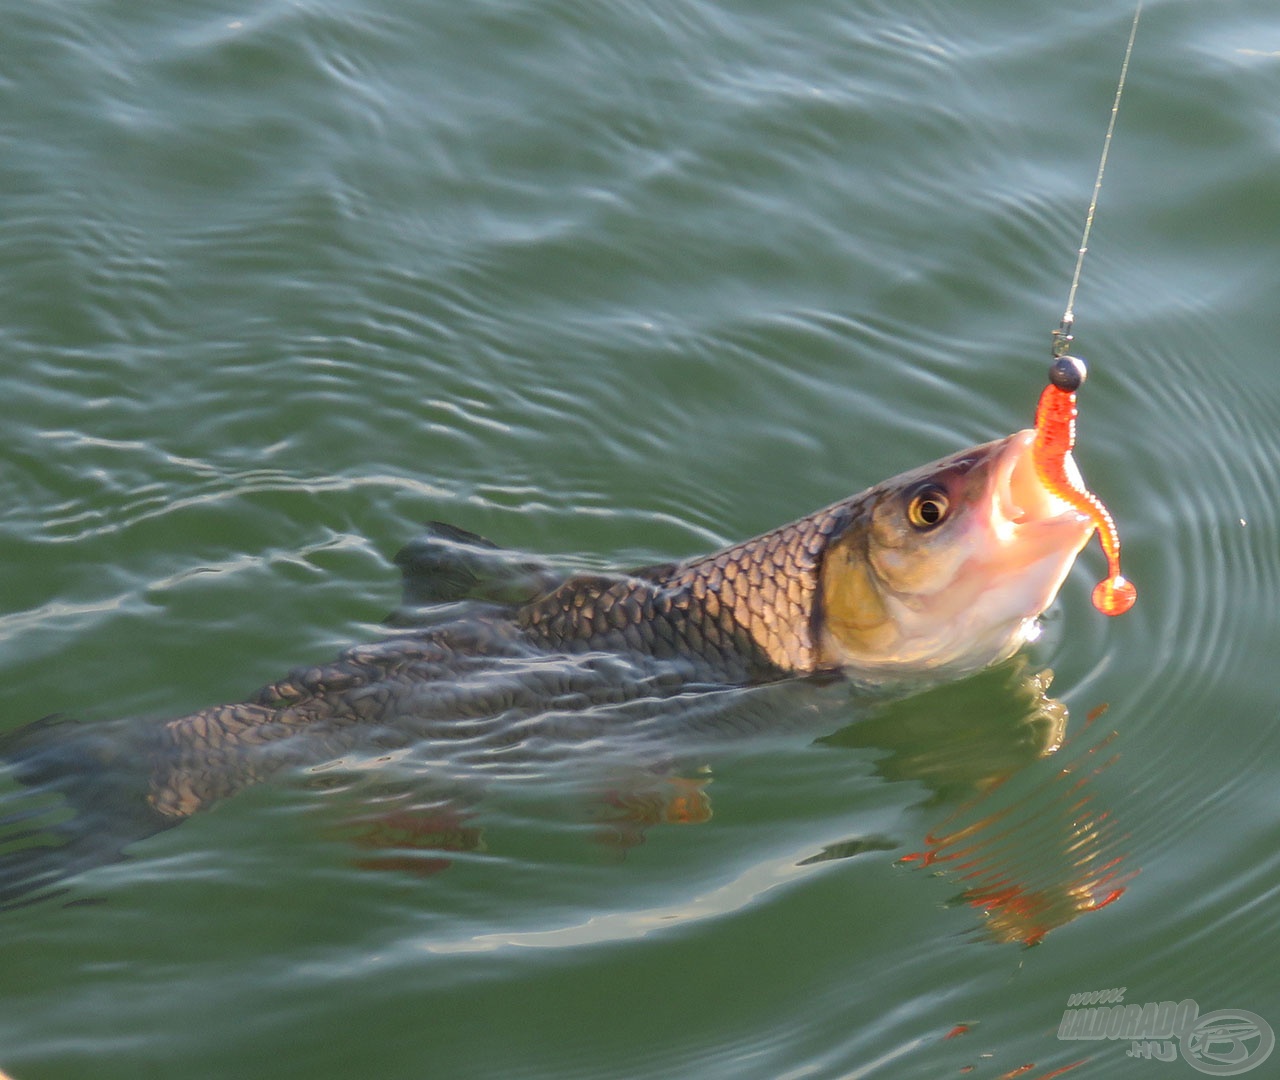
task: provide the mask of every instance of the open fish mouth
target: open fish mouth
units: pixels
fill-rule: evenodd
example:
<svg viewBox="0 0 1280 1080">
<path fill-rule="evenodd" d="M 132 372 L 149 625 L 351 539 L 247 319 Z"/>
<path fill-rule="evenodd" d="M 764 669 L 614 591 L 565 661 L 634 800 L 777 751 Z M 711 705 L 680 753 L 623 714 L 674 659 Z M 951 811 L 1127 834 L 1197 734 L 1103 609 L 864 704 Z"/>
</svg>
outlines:
<svg viewBox="0 0 1280 1080">
<path fill-rule="evenodd" d="M 1046 487 L 1037 472 L 1032 452 L 1035 430 L 1027 429 L 1010 436 L 994 467 L 992 477 L 992 523 L 998 537 L 1006 543 L 1021 544 L 1032 540 L 1034 535 L 1043 532 L 1047 543 L 1061 545 L 1060 531 L 1073 528 L 1081 531 L 1081 545 L 1086 542 L 1094 527 L 1092 521 Z M 1068 454 L 1066 465 L 1069 474 L 1079 478 L 1078 468 Z"/>
</svg>

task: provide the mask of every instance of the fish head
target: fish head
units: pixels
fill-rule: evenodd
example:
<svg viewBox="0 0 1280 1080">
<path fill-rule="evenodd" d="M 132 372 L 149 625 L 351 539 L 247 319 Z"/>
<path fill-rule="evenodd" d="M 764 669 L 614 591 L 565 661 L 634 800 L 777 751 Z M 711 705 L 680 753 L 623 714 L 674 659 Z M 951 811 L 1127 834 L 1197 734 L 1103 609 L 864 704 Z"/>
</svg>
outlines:
<svg viewBox="0 0 1280 1080">
<path fill-rule="evenodd" d="M 1094 531 L 1093 522 L 1053 494 L 1041 483 L 1032 456 L 1034 430 L 1024 430 L 892 478 L 859 496 L 851 525 L 827 547 L 821 567 L 823 652 L 832 663 L 868 682 L 889 682 L 926 676 L 957 677 L 1003 659 L 1039 634 L 1037 617 L 1051 604 L 1077 556 Z"/>
</svg>

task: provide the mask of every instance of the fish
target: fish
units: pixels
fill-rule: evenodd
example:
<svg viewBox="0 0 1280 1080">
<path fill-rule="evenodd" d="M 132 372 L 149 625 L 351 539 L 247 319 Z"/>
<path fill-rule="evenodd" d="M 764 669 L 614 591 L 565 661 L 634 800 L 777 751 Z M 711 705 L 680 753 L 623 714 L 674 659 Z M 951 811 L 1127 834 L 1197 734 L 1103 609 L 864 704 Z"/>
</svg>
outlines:
<svg viewBox="0 0 1280 1080">
<path fill-rule="evenodd" d="M 1095 526 L 1092 519 L 1046 487 L 1033 461 L 1036 432 L 1030 428 L 915 468 L 771 531 L 711 554 L 614 573 L 569 573 L 543 560 L 513 556 L 472 532 L 437 523 L 395 557 L 404 577 L 404 601 L 384 639 L 353 646 L 328 662 L 296 669 L 241 701 L 162 721 L 80 724 L 57 716 L 38 721 L 0 739 L 0 778 L 7 774 L 22 791 L 54 796 L 70 806 L 71 820 L 9 832 L 41 811 L 0 805 L 0 905 L 66 872 L 117 857 L 127 847 L 287 767 L 336 759 L 356 746 L 403 747 L 429 741 L 476 758 L 538 739 L 551 742 L 597 733 L 630 704 L 797 678 L 843 679 L 872 688 L 919 686 L 962 677 L 1004 660 L 1038 635 L 1038 617 L 1050 606 Z"/>
</svg>

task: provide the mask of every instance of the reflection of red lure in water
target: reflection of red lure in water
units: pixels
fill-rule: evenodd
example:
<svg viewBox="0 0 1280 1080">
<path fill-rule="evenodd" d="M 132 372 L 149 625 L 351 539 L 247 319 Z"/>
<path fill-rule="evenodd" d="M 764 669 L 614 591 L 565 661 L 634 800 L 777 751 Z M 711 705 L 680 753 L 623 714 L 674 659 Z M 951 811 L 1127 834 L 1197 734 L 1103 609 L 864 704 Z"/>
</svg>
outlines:
<svg viewBox="0 0 1280 1080">
<path fill-rule="evenodd" d="M 1095 806 L 1087 787 L 1090 780 L 1115 761 L 1115 756 L 1099 759 L 1115 737 L 1114 732 L 1088 749 L 1082 757 L 1054 774 L 1052 783 L 1015 796 L 1001 790 L 1013 776 L 999 777 L 975 799 L 949 816 L 944 827 L 925 836 L 925 849 L 903 856 L 900 864 L 942 870 L 964 886 L 958 900 L 984 913 L 986 931 L 997 940 L 1037 945 L 1049 931 L 1082 915 L 1108 906 L 1120 898 L 1138 869 L 1125 866 L 1124 841 L 1109 810 Z M 1091 723 L 1103 710 L 1098 709 L 1088 717 Z"/>
<path fill-rule="evenodd" d="M 467 824 L 468 814 L 447 802 L 426 804 L 396 802 L 392 808 L 359 816 L 335 832 L 370 854 L 352 861 L 360 869 L 401 871 L 427 877 L 447 869 L 453 864 L 449 854 L 485 850 L 481 827 Z"/>
<path fill-rule="evenodd" d="M 1042 393 L 1036 410 L 1033 458 L 1038 476 L 1045 487 L 1057 497 L 1094 521 L 1108 562 L 1108 577 L 1097 584 L 1092 595 L 1094 606 L 1108 616 L 1121 615 L 1132 607 L 1136 599 L 1136 588 L 1120 574 L 1120 544 L 1114 521 L 1101 500 L 1083 485 L 1079 473 L 1069 455 L 1075 441 L 1076 391 L 1084 381 L 1085 371 L 1083 363 L 1074 357 L 1062 356 L 1050 368 L 1050 382 Z"/>
</svg>

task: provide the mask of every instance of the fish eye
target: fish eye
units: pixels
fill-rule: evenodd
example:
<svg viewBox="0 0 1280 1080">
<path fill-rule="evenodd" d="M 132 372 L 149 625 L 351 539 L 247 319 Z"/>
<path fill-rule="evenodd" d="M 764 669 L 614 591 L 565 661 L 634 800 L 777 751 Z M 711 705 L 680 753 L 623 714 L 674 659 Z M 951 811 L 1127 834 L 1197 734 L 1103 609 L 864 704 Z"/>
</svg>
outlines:
<svg viewBox="0 0 1280 1080">
<path fill-rule="evenodd" d="M 937 484 L 930 484 L 918 490 L 911 498 L 907 508 L 907 518 L 911 526 L 922 531 L 933 529 L 946 519 L 950 505 L 950 500 L 945 490 Z"/>
</svg>

